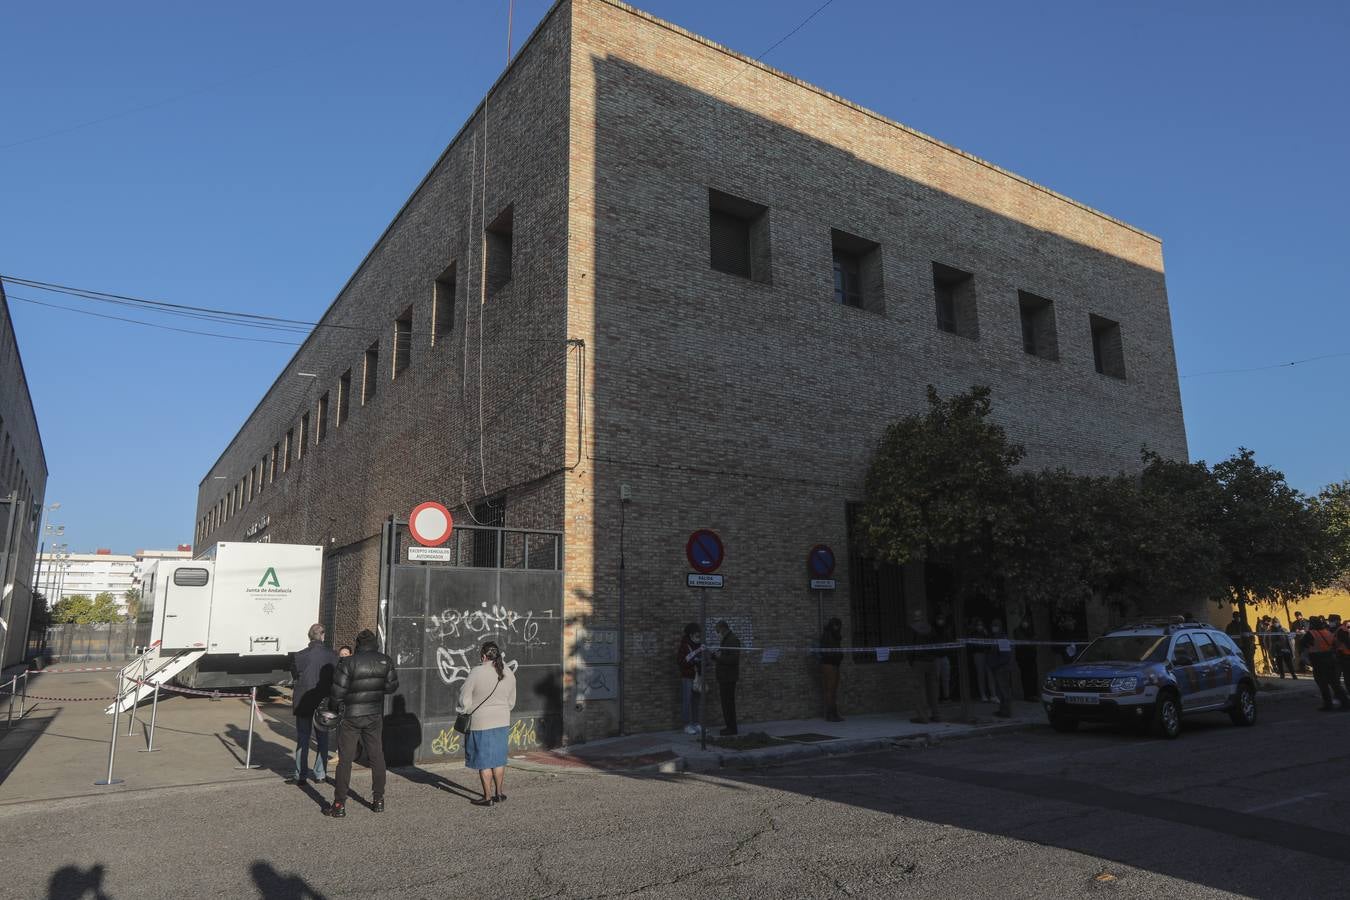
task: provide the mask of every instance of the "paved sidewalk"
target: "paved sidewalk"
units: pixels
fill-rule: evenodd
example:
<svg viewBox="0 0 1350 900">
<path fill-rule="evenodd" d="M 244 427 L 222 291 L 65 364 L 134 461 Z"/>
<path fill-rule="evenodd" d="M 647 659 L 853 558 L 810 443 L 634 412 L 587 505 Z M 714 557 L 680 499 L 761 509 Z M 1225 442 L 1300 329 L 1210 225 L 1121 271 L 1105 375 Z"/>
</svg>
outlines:
<svg viewBox="0 0 1350 900">
<path fill-rule="evenodd" d="M 512 758 L 511 764 L 539 771 L 584 774 L 707 772 L 723 768 L 755 768 L 811 758 L 867 752 L 890 747 L 924 745 L 1000 732 L 1048 725 L 1040 703 L 1015 702 L 1011 720 L 993 717 L 995 704 L 975 702 L 971 708 L 973 723 L 959 723 L 960 704 L 943 704 L 943 722 L 924 725 L 909 722 L 910 712 L 852 716 L 837 724 L 818 718 L 741 724 L 739 738 L 724 739 L 716 736 L 717 726 L 710 727 L 707 749 L 701 749 L 699 738 L 676 730 L 603 739 L 553 751 L 537 750 Z M 1302 699 L 1310 703 L 1320 702 L 1312 677 L 1283 681 L 1277 677 L 1261 677 L 1260 703 Z M 757 735 L 769 740 L 754 740 Z"/>
<path fill-rule="evenodd" d="M 972 723 L 959 723 L 960 704 L 943 704 L 941 722 L 917 725 L 909 720 L 911 712 L 848 716 L 844 722 L 828 722 L 822 718 L 740 723 L 738 738 L 722 738 L 715 735 L 719 726 L 709 726 L 707 749 L 701 749 L 699 737 L 679 731 L 648 733 L 599 740 L 554 751 L 534 751 L 512 759 L 512 764 L 543 771 L 601 774 L 606 773 L 712 771 L 721 768 L 752 768 L 802 759 L 864 752 L 896 746 L 930 743 L 1044 724 L 1046 718 L 1038 703 L 1014 702 L 1012 719 L 994 717 L 995 704 L 977 702 L 971 705 Z"/>
</svg>

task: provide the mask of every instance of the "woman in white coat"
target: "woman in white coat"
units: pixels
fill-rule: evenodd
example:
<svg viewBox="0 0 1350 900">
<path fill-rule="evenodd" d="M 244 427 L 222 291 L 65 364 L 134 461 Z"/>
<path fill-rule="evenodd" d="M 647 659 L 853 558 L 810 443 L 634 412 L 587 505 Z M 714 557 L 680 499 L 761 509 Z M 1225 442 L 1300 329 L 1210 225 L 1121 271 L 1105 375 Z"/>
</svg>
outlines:
<svg viewBox="0 0 1350 900">
<path fill-rule="evenodd" d="M 466 768 L 479 770 L 483 793 L 482 799 L 471 801 L 474 805 L 486 807 L 507 800 L 503 791 L 511 713 L 516 701 L 516 682 L 514 673 L 503 664 L 501 651 L 497 644 L 489 641 L 481 645 L 481 663 L 472 669 L 461 688 L 456 713 L 470 715 L 470 723 L 465 742 Z"/>
</svg>

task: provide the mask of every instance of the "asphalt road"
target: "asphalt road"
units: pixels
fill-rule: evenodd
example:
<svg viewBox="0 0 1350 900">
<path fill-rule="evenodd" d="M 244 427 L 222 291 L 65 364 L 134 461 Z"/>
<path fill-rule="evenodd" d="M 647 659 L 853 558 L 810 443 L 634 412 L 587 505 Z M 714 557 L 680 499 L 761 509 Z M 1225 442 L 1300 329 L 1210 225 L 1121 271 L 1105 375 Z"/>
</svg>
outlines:
<svg viewBox="0 0 1350 900">
<path fill-rule="evenodd" d="M 318 795 L 270 781 L 129 792 L 113 796 L 0 806 L 0 898 L 112 898 L 261 897 L 282 900 L 352 897 L 404 898 L 651 897 L 1216 897 L 1344 897 L 1350 887 L 1350 714 L 1321 714 L 1300 699 L 1263 706 L 1260 725 L 1238 729 L 1221 717 L 1191 721 L 1180 741 L 1167 742 L 1096 729 L 1063 736 L 1044 729 L 725 776 L 632 777 L 510 772 L 509 802 L 488 811 L 469 806 L 463 790 L 473 774 L 457 768 L 390 778 L 387 814 L 377 815 L 354 802 L 345 821 L 321 817 Z M 364 796 L 369 778 L 353 783 Z"/>
</svg>

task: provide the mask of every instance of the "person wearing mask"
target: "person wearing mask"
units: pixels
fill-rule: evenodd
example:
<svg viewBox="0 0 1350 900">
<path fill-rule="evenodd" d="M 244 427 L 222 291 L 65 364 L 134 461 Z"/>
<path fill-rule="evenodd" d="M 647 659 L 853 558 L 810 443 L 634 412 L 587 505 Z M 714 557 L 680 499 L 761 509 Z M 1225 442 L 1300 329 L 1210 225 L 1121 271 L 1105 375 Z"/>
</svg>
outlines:
<svg viewBox="0 0 1350 900">
<path fill-rule="evenodd" d="M 741 650 L 742 644 L 725 620 L 721 620 L 715 625 L 720 641 L 719 649 L 713 653 L 715 664 L 715 673 L 718 684 L 724 722 L 724 727 L 719 733 L 723 736 L 733 736 L 738 734 L 735 697 L 737 683 L 739 678 Z"/>
<path fill-rule="evenodd" d="M 1270 632 L 1269 639 L 1272 656 L 1273 664 L 1281 679 L 1285 678 L 1286 669 L 1295 681 L 1298 677 L 1294 663 L 1291 639 L 1279 620 L 1272 618 L 1268 626 Z"/>
<path fill-rule="evenodd" d="M 1037 654 L 1036 645 L 1029 643 L 1018 643 L 1014 650 L 1017 667 L 1020 675 L 1021 689 L 1025 702 L 1040 702 L 1040 681 L 1038 677 Z M 1030 614 L 1024 611 L 1013 633 L 1015 640 L 1019 642 L 1030 642 L 1035 640 L 1035 633 Z"/>
<path fill-rule="evenodd" d="M 842 651 L 842 622 L 838 617 L 829 619 L 820 638 L 819 660 L 822 680 L 823 702 L 826 722 L 843 722 L 838 712 L 837 696 L 840 683 L 840 670 L 844 655 Z"/>
<path fill-rule="evenodd" d="M 1262 616 L 1257 619 L 1255 631 L 1257 646 L 1260 650 L 1261 661 L 1260 666 L 1260 674 L 1274 674 L 1270 645 L 1268 638 L 1270 618 L 1266 616 Z"/>
<path fill-rule="evenodd" d="M 944 650 L 937 652 L 935 659 L 937 665 L 938 687 L 938 702 L 946 702 L 956 697 L 956 683 L 953 676 L 957 659 L 956 651 Z M 954 626 L 943 611 L 939 610 L 935 616 L 933 625 L 934 641 L 938 643 L 951 643 L 955 641 L 955 631 Z"/>
<path fill-rule="evenodd" d="M 1335 636 L 1321 617 L 1315 616 L 1309 622 L 1309 627 L 1300 641 L 1300 650 L 1307 653 L 1312 665 L 1314 679 L 1324 701 L 1319 710 L 1328 711 L 1336 708 L 1332 703 L 1333 692 L 1342 710 L 1350 709 L 1350 698 L 1341 686 L 1335 656 Z"/>
<path fill-rule="evenodd" d="M 504 782 L 511 712 L 516 702 L 516 681 L 514 673 L 504 665 L 500 648 L 495 642 L 488 641 L 480 647 L 480 664 L 472 669 L 461 688 L 456 713 L 470 715 L 469 730 L 465 738 L 465 767 L 478 770 L 483 793 L 483 798 L 471 801 L 474 806 L 487 807 L 505 801 Z"/>
<path fill-rule="evenodd" d="M 384 698 L 398 690 L 399 684 L 393 660 L 379 651 L 376 636 L 367 629 L 357 635 L 355 652 L 352 656 L 339 659 L 334 671 L 330 707 L 342 714 L 338 741 L 340 750 L 333 803 L 323 810 L 324 815 L 336 818 L 345 816 L 352 764 L 355 758 L 358 743 L 364 748 L 372 773 L 372 809 L 383 813 L 386 773 L 382 741 Z"/>
<path fill-rule="evenodd" d="M 972 616 L 967 623 L 967 635 L 975 641 L 968 646 L 971 659 L 976 687 L 975 692 L 982 702 L 995 702 L 995 691 L 991 674 L 988 666 L 989 632 L 981 618 Z"/>
<path fill-rule="evenodd" d="M 942 650 L 915 650 L 908 653 L 911 668 L 919 668 L 921 680 L 920 706 L 910 721 L 919 724 L 940 721 L 938 702 L 939 660 Z M 940 642 L 923 609 L 917 608 L 911 613 L 911 620 L 905 635 L 905 643 L 913 645 L 926 645 Z"/>
<path fill-rule="evenodd" d="M 988 667 L 994 686 L 999 708 L 993 715 L 1002 718 L 1011 718 L 1012 688 L 1012 673 L 1013 653 L 1011 643 L 1004 632 L 1002 622 L 998 619 L 992 619 L 989 628 L 989 636 L 994 643 L 989 647 L 987 655 Z"/>
<path fill-rule="evenodd" d="M 318 731 L 315 764 L 311 773 L 308 763 L 314 713 L 330 696 L 337 657 L 324 643 L 325 633 L 324 625 L 315 623 L 308 630 L 309 645 L 292 656 L 292 673 L 293 677 L 292 700 L 297 736 L 293 774 L 285 782 L 304 788 L 309 777 L 320 783 L 326 779 L 329 749 L 327 731 Z"/>
<path fill-rule="evenodd" d="M 701 676 L 703 647 L 701 628 L 695 623 L 690 623 L 685 626 L 677 651 L 676 661 L 680 672 L 682 713 L 685 734 L 697 735 L 700 729 L 699 706 L 702 700 L 703 680 Z"/>
</svg>

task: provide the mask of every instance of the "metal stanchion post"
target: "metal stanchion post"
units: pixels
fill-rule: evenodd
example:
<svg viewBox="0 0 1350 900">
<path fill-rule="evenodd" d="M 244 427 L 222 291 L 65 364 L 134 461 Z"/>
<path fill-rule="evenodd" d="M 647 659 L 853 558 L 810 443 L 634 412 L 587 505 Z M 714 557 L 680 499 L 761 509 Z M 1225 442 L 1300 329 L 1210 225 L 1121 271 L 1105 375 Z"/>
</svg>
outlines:
<svg viewBox="0 0 1350 900">
<path fill-rule="evenodd" d="M 253 740 L 254 724 L 254 720 L 256 716 L 256 686 L 250 689 L 250 719 L 245 761 L 243 765 L 234 767 L 237 769 L 250 769 L 259 768 L 259 766 L 251 764 L 251 749 Z"/>
<path fill-rule="evenodd" d="M 9 697 L 8 702 L 8 707 L 7 730 L 12 727 L 14 694 L 16 687 L 17 676 L 14 676 L 11 680 L 8 693 Z"/>
<path fill-rule="evenodd" d="M 144 655 L 140 658 L 139 675 L 132 680 L 133 685 L 131 688 L 131 700 L 128 712 L 129 717 L 127 737 L 131 736 L 134 731 L 134 726 L 136 722 L 135 715 L 138 694 L 146 675 L 147 667 L 147 663 Z"/>
<path fill-rule="evenodd" d="M 96 781 L 95 786 L 108 786 L 123 783 L 123 779 L 114 779 L 113 775 L 116 741 L 119 723 L 118 711 L 116 707 L 117 700 L 115 699 L 112 714 L 112 729 L 110 741 L 107 776 L 104 780 Z M 118 697 L 121 697 L 124 677 L 119 671 L 118 678 Z"/>
<path fill-rule="evenodd" d="M 148 745 L 138 752 L 156 752 L 153 743 L 157 713 L 157 704 L 160 691 L 160 682 L 154 682 L 154 692 L 152 704 L 152 713 L 149 730 Z"/>
<path fill-rule="evenodd" d="M 26 714 L 26 690 L 29 679 L 29 672 L 25 671 L 23 674 L 24 681 L 21 695 L 20 712 L 21 718 Z"/>
</svg>

